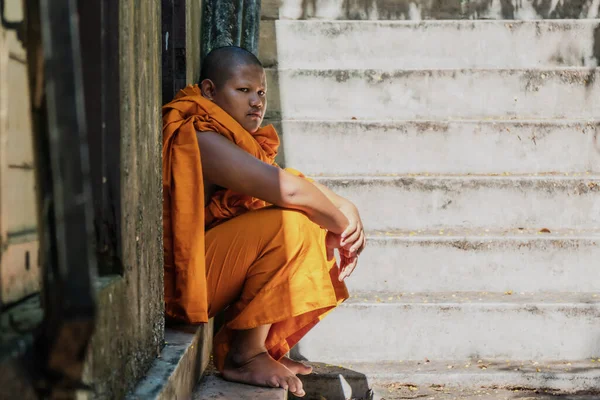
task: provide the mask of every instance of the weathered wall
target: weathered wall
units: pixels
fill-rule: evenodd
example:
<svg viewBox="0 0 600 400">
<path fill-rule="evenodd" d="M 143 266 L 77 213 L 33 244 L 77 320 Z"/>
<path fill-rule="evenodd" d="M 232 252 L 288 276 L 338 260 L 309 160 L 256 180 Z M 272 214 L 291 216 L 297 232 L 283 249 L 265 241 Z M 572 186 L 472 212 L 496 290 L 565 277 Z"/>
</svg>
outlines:
<svg viewBox="0 0 600 400">
<path fill-rule="evenodd" d="M 262 0 L 262 19 L 316 19 L 381 20 L 457 19 L 545 19 L 598 18 L 600 2 L 592 0 L 567 0 L 558 2 L 545 0 L 502 0 L 498 1 L 488 0 L 331 0 Z"/>
<path fill-rule="evenodd" d="M 120 0 L 120 78 L 121 94 L 120 99 L 113 99 L 121 102 L 121 161 L 122 245 L 124 272 L 122 277 L 103 278 L 98 298 L 99 310 L 95 334 L 91 344 L 84 378 L 95 385 L 96 391 L 92 397 L 104 399 L 120 399 L 143 376 L 152 361 L 160 351 L 164 335 L 163 276 L 162 257 L 161 129 L 160 113 L 161 95 L 161 70 L 160 66 L 161 20 L 160 0 Z"/>
<path fill-rule="evenodd" d="M 33 167 L 33 151 L 27 75 L 26 52 L 22 45 L 17 39 L 16 33 L 0 27 L 0 257 L 0 306 L 17 301 L 39 290 L 39 275 L 35 185 L 35 179 Z M 5 4 L 7 19 L 18 21 L 23 18 L 22 2 L 10 1 Z"/>
<path fill-rule="evenodd" d="M 188 84 L 194 84 L 198 82 L 200 76 L 201 58 L 202 21 L 203 1 L 201 0 L 186 0 L 186 80 Z"/>
</svg>

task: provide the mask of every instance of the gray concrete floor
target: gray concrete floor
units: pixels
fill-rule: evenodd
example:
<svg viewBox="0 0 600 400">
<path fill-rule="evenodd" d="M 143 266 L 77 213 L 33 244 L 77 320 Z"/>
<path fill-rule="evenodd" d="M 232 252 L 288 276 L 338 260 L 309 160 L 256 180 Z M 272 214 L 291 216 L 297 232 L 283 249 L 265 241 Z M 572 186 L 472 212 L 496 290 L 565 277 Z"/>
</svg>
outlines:
<svg viewBox="0 0 600 400">
<path fill-rule="evenodd" d="M 375 392 L 374 400 L 392 400 L 409 399 L 432 400 L 482 400 L 486 399 L 493 400 L 600 400 L 600 394 L 568 394 L 557 391 L 540 391 L 520 389 L 469 388 L 434 386 L 420 386 L 397 384 L 383 384 L 377 385 L 373 388 Z"/>
</svg>

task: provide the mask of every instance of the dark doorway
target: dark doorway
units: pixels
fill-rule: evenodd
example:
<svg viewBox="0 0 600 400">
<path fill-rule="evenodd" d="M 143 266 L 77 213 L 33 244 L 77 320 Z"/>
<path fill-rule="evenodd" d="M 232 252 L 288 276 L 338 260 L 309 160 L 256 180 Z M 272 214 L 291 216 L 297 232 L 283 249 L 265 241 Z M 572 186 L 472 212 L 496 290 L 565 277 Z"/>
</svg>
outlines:
<svg viewBox="0 0 600 400">
<path fill-rule="evenodd" d="M 176 93 L 182 88 L 186 86 L 186 4 L 185 0 L 162 0 L 162 41 L 161 45 L 162 51 L 162 95 L 163 105 L 172 100 Z"/>
<path fill-rule="evenodd" d="M 93 201 L 96 248 L 98 256 L 99 275 L 122 274 L 121 251 L 121 190 L 120 186 L 121 162 L 121 145 L 120 108 L 119 45 L 119 0 L 102 0 L 98 1 L 78 0 L 79 19 L 84 87 Z"/>
</svg>

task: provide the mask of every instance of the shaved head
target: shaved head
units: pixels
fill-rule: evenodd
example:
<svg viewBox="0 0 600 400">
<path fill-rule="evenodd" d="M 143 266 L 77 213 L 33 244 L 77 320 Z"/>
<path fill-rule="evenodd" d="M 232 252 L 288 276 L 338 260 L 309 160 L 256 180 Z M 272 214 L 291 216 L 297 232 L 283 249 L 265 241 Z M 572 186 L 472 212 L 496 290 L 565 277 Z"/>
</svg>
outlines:
<svg viewBox="0 0 600 400">
<path fill-rule="evenodd" d="M 239 47 L 229 46 L 212 50 L 205 58 L 202 66 L 200 87 L 203 97 L 209 99 L 237 121 L 247 132 L 254 133 L 259 129 L 265 115 L 267 104 L 267 83 L 265 71 L 259 60 L 251 53 Z"/>
<path fill-rule="evenodd" d="M 213 81 L 216 86 L 220 87 L 232 77 L 234 72 L 238 67 L 245 66 L 254 66 L 263 68 L 262 64 L 254 54 L 242 48 L 235 46 L 226 46 L 213 49 L 205 58 L 202 63 L 200 81 L 201 82 L 207 79 Z"/>
</svg>

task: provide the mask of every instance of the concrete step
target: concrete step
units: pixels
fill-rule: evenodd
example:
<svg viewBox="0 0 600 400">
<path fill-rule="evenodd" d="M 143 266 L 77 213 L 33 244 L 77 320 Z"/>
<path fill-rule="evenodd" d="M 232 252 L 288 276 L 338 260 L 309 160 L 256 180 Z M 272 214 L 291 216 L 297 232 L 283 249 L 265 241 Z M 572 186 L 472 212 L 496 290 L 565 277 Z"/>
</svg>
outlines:
<svg viewBox="0 0 600 400">
<path fill-rule="evenodd" d="M 594 100 L 594 95 L 600 88 L 600 69 L 566 68 L 562 69 L 508 70 L 282 70 L 267 69 L 270 105 L 266 116 L 271 119 L 327 120 L 345 120 L 470 119 L 495 119 L 594 118 L 600 116 L 600 102 Z"/>
<path fill-rule="evenodd" d="M 598 400 L 598 390 L 580 391 L 574 389 L 575 393 L 555 389 L 533 388 L 527 388 L 512 386 L 506 388 L 502 388 L 492 385 L 486 387 L 472 388 L 442 386 L 438 385 L 420 386 L 406 385 L 400 382 L 390 382 L 380 384 L 376 381 L 373 387 L 374 394 L 372 400 L 394 400 L 415 399 L 421 398 L 430 400 L 441 399 L 479 400 L 483 399 L 488 400 L 513 400 L 517 399 L 538 400 L 555 400 L 559 399 L 568 400 Z M 577 380 L 579 375 L 573 374 L 564 378 L 568 379 Z"/>
<path fill-rule="evenodd" d="M 260 58 L 264 65 L 288 69 L 377 69 L 392 70 L 396 69 L 527 68 L 538 68 L 562 66 L 579 67 L 596 67 L 599 63 L 594 52 L 596 30 L 600 41 L 600 20 L 518 21 L 370 21 L 278 21 L 262 21 L 261 28 Z"/>
<path fill-rule="evenodd" d="M 348 174 L 431 173 L 463 174 L 468 173 L 505 173 L 581 172 L 598 170 L 600 165 L 600 146 L 595 143 L 600 132 L 600 122 L 596 121 L 449 121 L 307 121 L 285 120 L 274 124 L 283 137 L 282 153 L 284 164 L 309 174 Z"/>
<path fill-rule="evenodd" d="M 514 230 L 487 233 L 483 230 L 375 232 L 368 234 L 368 246 L 361 255 L 359 266 L 346 282 L 351 292 L 397 292 L 401 293 L 422 292 L 442 292 L 451 289 L 457 291 L 515 292 L 592 292 L 598 289 L 598 280 L 589 278 L 598 276 L 598 261 L 600 257 L 600 231 L 581 231 L 567 230 L 542 233 L 536 230 Z"/>
<path fill-rule="evenodd" d="M 398 399 L 429 399 L 494 400 L 525 399 L 548 400 L 554 399 L 585 400 L 598 400 L 600 387 L 600 370 L 595 359 L 564 361 L 540 362 L 533 360 L 512 360 L 465 359 L 446 361 L 426 360 L 388 363 L 358 363 L 335 365 L 319 363 L 310 363 L 313 367 L 314 373 L 302 378 L 308 398 L 345 399 L 393 400 Z"/>
<path fill-rule="evenodd" d="M 297 353 L 309 360 L 331 363 L 348 362 L 375 362 L 409 360 L 442 360 L 490 358 L 508 360 L 559 360 L 596 358 L 600 353 L 600 293 L 511 294 L 471 292 L 417 294 L 379 293 L 356 293 L 345 303 L 329 315 L 307 334 L 298 345 Z"/>
<path fill-rule="evenodd" d="M 208 323 L 195 326 L 179 326 L 165 329 L 165 345 L 159 356 L 152 364 L 145 377 L 139 382 L 131 393 L 127 396 L 127 400 L 156 400 L 189 399 L 202 375 L 208 367 L 212 349 L 213 321 L 211 318 Z"/>
<path fill-rule="evenodd" d="M 524 20 L 545 19 L 598 18 L 599 2 L 592 0 L 565 0 L 561 2 L 546 3 L 533 0 L 494 2 L 482 0 L 435 2 L 419 0 L 262 0 L 262 19 L 315 19 L 338 20 L 378 20 L 465 19 L 513 19 Z"/>
<path fill-rule="evenodd" d="M 361 212 L 362 218 L 367 230 L 380 230 L 457 229 L 461 228 L 499 230 L 521 227 L 535 229 L 547 228 L 551 230 L 563 228 L 596 229 L 600 227 L 600 175 L 578 175 L 576 176 L 542 175 L 512 176 L 465 175 L 461 176 L 442 175 L 438 176 L 419 175 L 389 176 L 360 176 L 318 177 L 317 180 L 340 195 L 353 201 Z"/>
<path fill-rule="evenodd" d="M 266 388 L 225 381 L 214 373 L 210 373 L 202 379 L 192 395 L 191 400 L 283 400 L 288 399 L 287 390 L 271 388 Z"/>
</svg>

